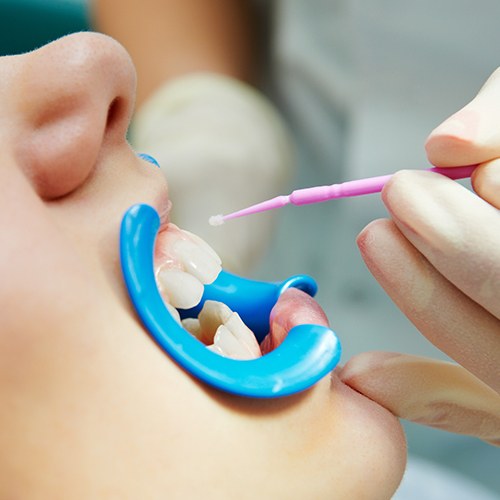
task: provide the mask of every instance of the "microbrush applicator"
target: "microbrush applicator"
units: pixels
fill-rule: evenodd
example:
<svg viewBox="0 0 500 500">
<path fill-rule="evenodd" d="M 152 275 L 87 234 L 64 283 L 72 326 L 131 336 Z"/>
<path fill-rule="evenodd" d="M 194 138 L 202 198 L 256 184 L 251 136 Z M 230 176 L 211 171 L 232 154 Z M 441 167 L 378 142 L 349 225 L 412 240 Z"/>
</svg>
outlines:
<svg viewBox="0 0 500 500">
<path fill-rule="evenodd" d="M 319 186 L 295 190 L 289 195 L 278 196 L 266 201 L 256 204 L 252 206 L 226 215 L 219 214 L 209 218 L 209 224 L 213 226 L 218 226 L 229 220 L 282 207 L 289 204 L 298 205 L 296 206 L 318 203 L 330 200 L 351 197 L 380 192 L 384 186 L 393 174 L 349 181 L 343 183 L 323 186 Z M 462 179 L 470 177 L 477 165 L 471 166 L 442 168 L 438 167 L 424 169 L 427 171 L 438 173 L 454 180 Z"/>
</svg>

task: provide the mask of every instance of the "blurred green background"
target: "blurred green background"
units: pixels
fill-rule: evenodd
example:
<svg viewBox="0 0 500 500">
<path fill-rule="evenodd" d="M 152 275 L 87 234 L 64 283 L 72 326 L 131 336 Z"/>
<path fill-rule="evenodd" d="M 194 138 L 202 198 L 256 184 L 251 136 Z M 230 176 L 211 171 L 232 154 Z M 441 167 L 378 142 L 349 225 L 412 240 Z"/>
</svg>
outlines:
<svg viewBox="0 0 500 500">
<path fill-rule="evenodd" d="M 0 55 L 17 54 L 31 50 L 68 33 L 87 30 L 89 25 L 87 13 L 87 0 L 0 0 Z"/>
</svg>

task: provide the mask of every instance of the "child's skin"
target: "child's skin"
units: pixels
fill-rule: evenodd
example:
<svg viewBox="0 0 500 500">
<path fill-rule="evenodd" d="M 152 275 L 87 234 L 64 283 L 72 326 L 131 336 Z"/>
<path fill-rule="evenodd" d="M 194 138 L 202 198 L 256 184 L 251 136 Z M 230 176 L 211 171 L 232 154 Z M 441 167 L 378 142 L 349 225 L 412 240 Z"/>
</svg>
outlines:
<svg viewBox="0 0 500 500">
<path fill-rule="evenodd" d="M 91 498 L 390 498 L 400 480 L 405 466 L 405 443 L 399 422 L 390 412 L 342 383 L 334 373 L 303 394 L 274 401 L 250 400 L 222 394 L 192 379 L 158 348 L 137 320 L 126 293 L 119 266 L 118 233 L 123 211 L 139 201 L 154 205 L 167 223 L 169 206 L 166 185 L 160 170 L 137 157 L 124 138 L 133 106 L 135 74 L 129 57 L 120 45 L 105 36 L 87 33 L 67 37 L 26 55 L 0 58 L 0 184 L 2 188 L 0 275 L 0 498 L 86 499 Z M 317 305 L 296 294 L 298 321 L 321 316 Z"/>
</svg>

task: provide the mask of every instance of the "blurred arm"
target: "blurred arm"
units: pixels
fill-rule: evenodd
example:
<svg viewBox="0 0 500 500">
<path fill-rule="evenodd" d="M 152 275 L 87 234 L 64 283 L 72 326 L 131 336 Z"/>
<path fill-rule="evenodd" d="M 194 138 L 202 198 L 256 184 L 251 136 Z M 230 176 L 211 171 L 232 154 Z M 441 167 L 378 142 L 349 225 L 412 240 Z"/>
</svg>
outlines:
<svg viewBox="0 0 500 500">
<path fill-rule="evenodd" d="M 219 73 L 251 83 L 255 80 L 258 54 L 256 47 L 260 42 L 258 33 L 259 23 L 254 1 L 245 0 L 94 0 L 92 13 L 94 27 L 121 42 L 131 55 L 138 72 L 137 104 L 139 105 L 165 81 L 192 72 L 212 72 Z"/>
</svg>

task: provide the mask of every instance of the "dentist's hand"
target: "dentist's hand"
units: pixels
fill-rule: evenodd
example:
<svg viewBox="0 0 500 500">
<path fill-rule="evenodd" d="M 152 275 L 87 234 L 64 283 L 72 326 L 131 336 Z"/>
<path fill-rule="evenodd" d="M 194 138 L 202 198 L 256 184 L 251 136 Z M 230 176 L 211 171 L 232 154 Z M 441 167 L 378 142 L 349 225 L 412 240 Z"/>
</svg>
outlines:
<svg viewBox="0 0 500 500">
<path fill-rule="evenodd" d="M 369 353 L 353 358 L 342 371 L 341 378 L 355 389 L 387 407 L 400 417 L 454 432 L 472 435 L 500 446 L 500 212 L 500 76 L 500 72 L 496 71 L 473 101 L 434 130 L 428 139 L 426 147 L 430 162 L 437 166 L 446 167 L 479 164 L 472 178 L 474 194 L 457 183 L 437 174 L 405 171 L 396 174 L 383 191 L 383 199 L 393 219 L 374 221 L 359 234 L 358 242 L 363 258 L 375 277 L 398 306 L 430 341 L 458 363 L 458 365 L 395 353 Z"/>
</svg>

